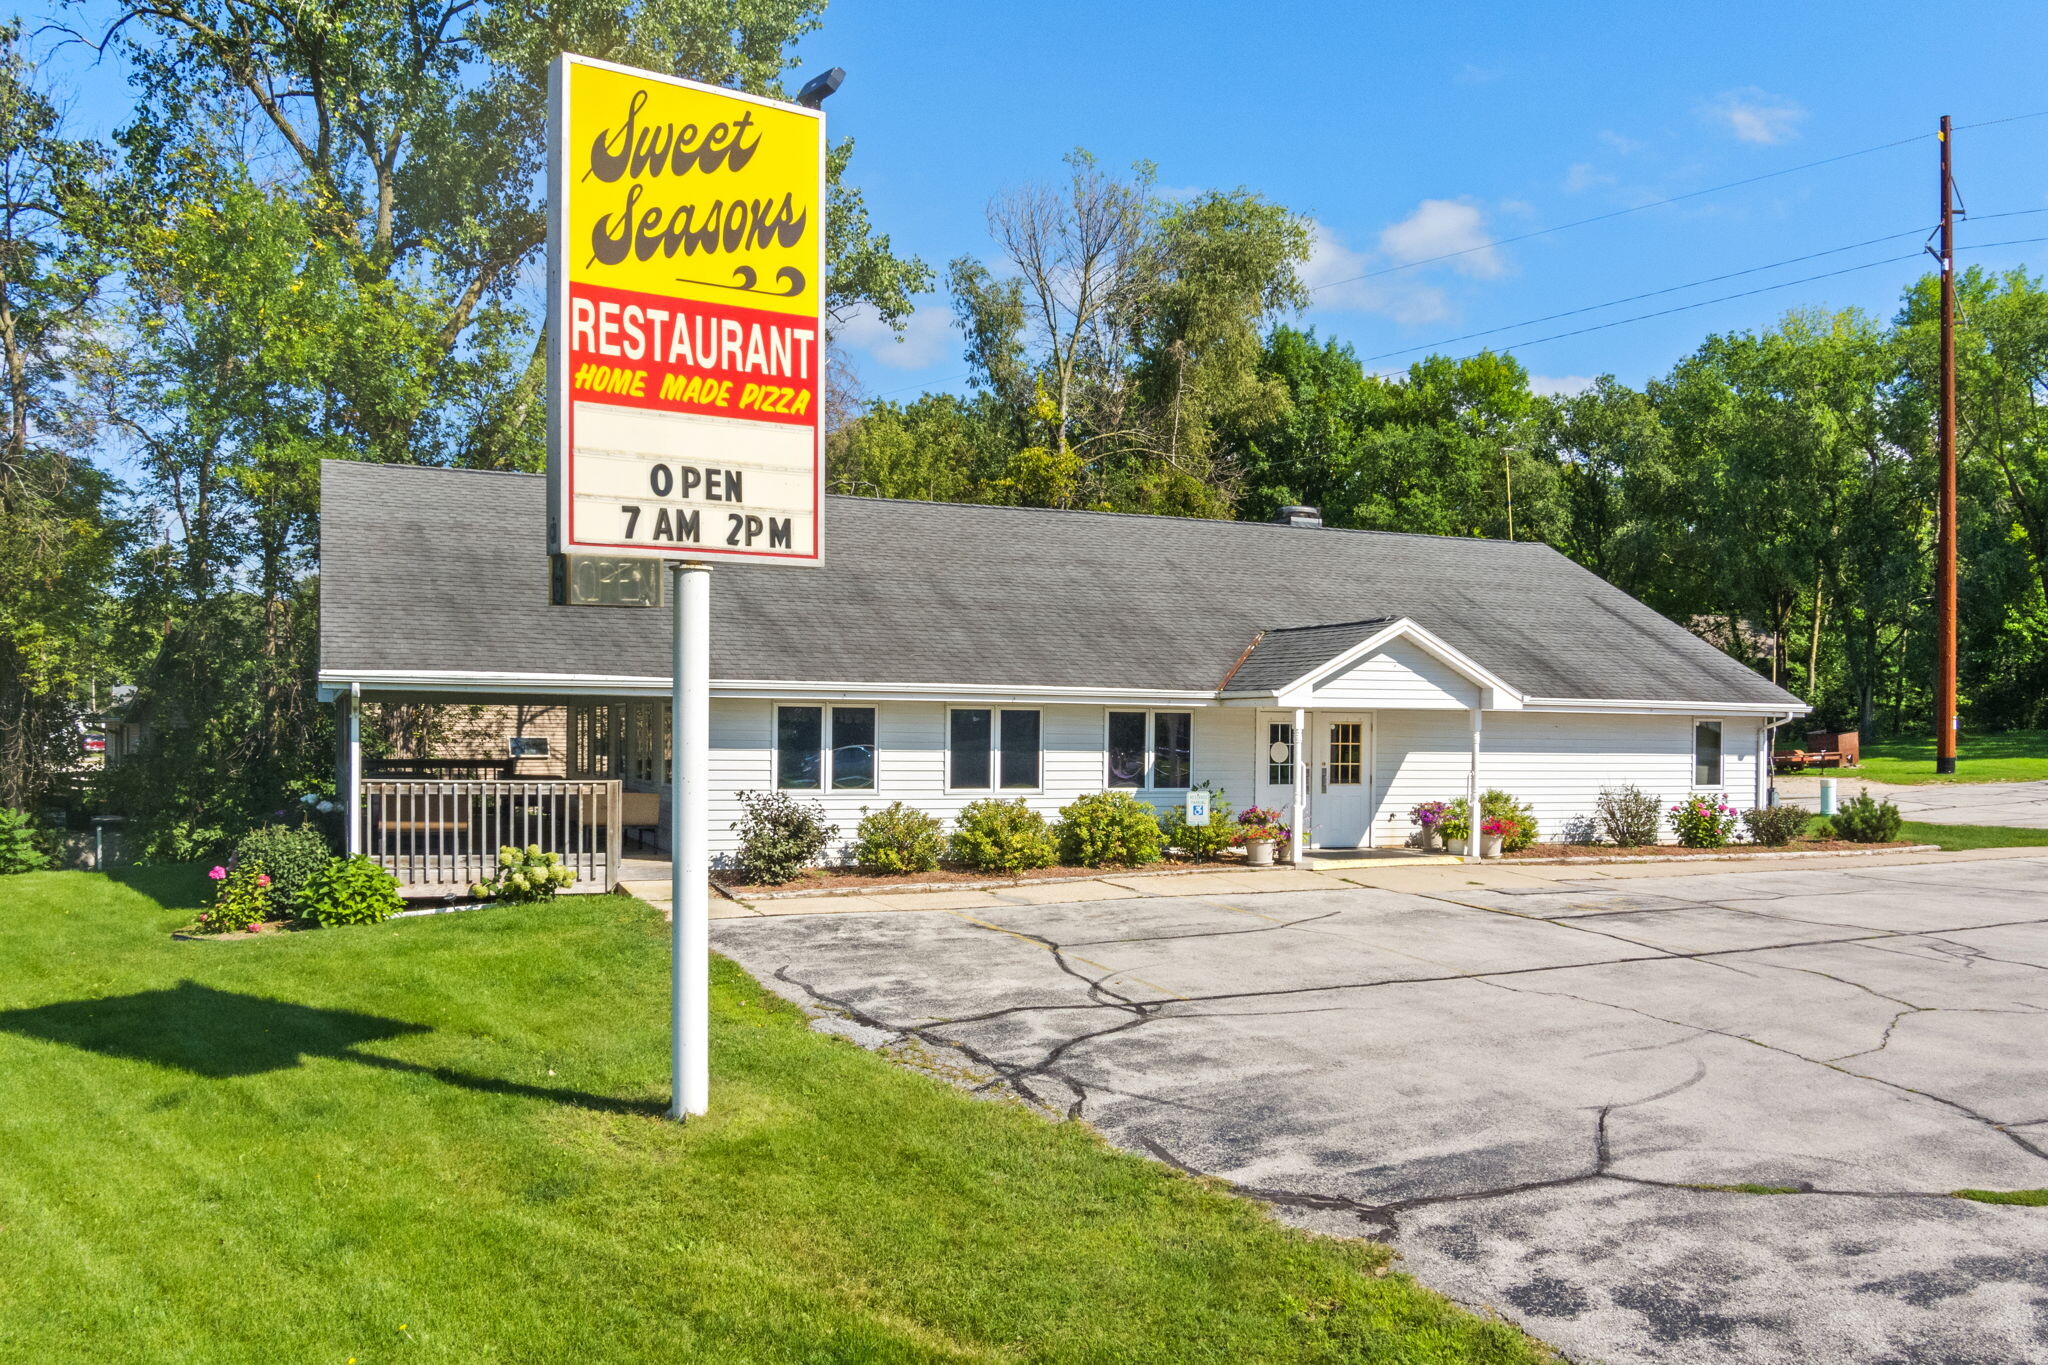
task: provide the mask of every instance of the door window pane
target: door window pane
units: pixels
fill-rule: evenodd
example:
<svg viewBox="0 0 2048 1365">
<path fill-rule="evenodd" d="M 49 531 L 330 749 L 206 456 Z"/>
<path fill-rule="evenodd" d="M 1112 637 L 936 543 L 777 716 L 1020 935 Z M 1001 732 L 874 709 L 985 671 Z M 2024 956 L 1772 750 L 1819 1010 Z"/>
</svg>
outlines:
<svg viewBox="0 0 2048 1365">
<path fill-rule="evenodd" d="M 1291 722 L 1269 723 L 1267 756 L 1268 780 L 1269 785 L 1282 786 L 1292 786 L 1294 780 L 1292 754 L 1293 735 Z M 1274 754 L 1280 754 L 1285 750 L 1285 757 L 1275 758 Z"/>
<path fill-rule="evenodd" d="M 1112 788 L 1139 788 L 1144 785 L 1146 764 L 1146 714 L 1142 712 L 1113 712 L 1108 715 L 1108 785 Z"/>
<path fill-rule="evenodd" d="M 1182 789 L 1191 786 L 1191 713 L 1161 712 L 1154 715 L 1154 762 L 1153 787 L 1163 789 Z"/>
<path fill-rule="evenodd" d="M 1699 721 L 1695 727 L 1695 786 L 1720 786 L 1723 781 L 1722 743 L 1722 727 L 1719 721 Z"/>
<path fill-rule="evenodd" d="M 959 789 L 985 789 L 991 786 L 991 711 L 986 709 L 955 709 L 950 714 L 950 786 Z"/>
<path fill-rule="evenodd" d="M 875 784 L 875 710 L 871 708 L 848 708 L 834 707 L 832 713 L 831 785 L 836 789 L 872 789 Z"/>
<path fill-rule="evenodd" d="M 784 789 L 815 790 L 821 786 L 820 757 L 822 746 L 822 708 L 813 706 L 785 706 L 777 710 L 777 786 Z"/>
<path fill-rule="evenodd" d="M 1331 785 L 1361 785 L 1363 780 L 1363 743 L 1361 722 L 1337 722 L 1331 724 L 1327 782 Z"/>
<path fill-rule="evenodd" d="M 1006 710 L 1001 713 L 1000 728 L 1000 784 L 1007 789 L 1036 789 L 1040 784 L 1040 713 L 1032 710 Z"/>
</svg>

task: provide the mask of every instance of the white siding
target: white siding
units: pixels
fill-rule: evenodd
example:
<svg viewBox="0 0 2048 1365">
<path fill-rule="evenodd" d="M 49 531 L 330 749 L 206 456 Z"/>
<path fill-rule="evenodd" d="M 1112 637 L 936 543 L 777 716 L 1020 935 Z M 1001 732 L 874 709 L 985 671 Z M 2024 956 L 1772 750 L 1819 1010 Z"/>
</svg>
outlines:
<svg viewBox="0 0 2048 1365">
<path fill-rule="evenodd" d="M 1498 788 L 1533 807 L 1543 839 L 1559 838 L 1571 817 L 1592 813 L 1600 788 L 1633 784 L 1668 806 L 1693 793 L 1693 717 L 1489 712 L 1483 718 L 1480 779 L 1483 788 Z M 1430 716 L 1382 715 L 1378 766 L 1383 795 L 1375 828 L 1375 843 L 1398 846 L 1412 831 L 1406 812 L 1421 800 L 1452 800 L 1465 795 L 1469 739 L 1469 714 Z M 1724 782 L 1709 794 L 1726 794 L 1730 805 L 1741 811 L 1755 805 L 1757 724 L 1751 717 L 1723 720 Z"/>
<path fill-rule="evenodd" d="M 1450 667 L 1407 640 L 1394 640 L 1337 676 L 1315 686 L 1313 706 L 1325 708 L 1410 709 L 1470 708 L 1477 696 L 1474 685 Z"/>
</svg>

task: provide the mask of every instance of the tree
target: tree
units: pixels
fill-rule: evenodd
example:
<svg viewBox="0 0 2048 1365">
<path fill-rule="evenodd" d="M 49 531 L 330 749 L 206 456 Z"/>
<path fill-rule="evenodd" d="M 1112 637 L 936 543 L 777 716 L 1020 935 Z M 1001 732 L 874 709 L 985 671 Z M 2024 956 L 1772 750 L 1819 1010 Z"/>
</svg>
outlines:
<svg viewBox="0 0 2048 1365">
<path fill-rule="evenodd" d="M 101 275 L 100 262 L 79 238 L 79 219 L 88 214 L 105 155 L 98 146 L 62 137 L 58 114 L 19 47 L 19 29 L 0 25 L 0 807 L 35 807 L 47 797 L 55 772 L 73 766 L 81 749 L 78 724 L 89 697 L 101 686 L 102 602 L 120 540 L 108 511 L 109 480 L 78 455 L 92 434 L 67 391 L 66 357 L 91 334 Z"/>
</svg>

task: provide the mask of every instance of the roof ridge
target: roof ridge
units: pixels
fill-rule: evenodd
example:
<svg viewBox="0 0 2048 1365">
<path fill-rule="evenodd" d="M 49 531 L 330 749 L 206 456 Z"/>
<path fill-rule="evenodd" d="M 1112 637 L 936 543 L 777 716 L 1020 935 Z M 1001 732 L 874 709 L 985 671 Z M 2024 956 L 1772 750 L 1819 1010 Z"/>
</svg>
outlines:
<svg viewBox="0 0 2048 1365">
<path fill-rule="evenodd" d="M 1266 633 L 1271 634 L 1316 630 L 1326 630 L 1346 627 L 1392 623 L 1403 618 L 1396 616 L 1386 615 L 1347 621 L 1316 623 L 1301 626 L 1283 627 L 1270 627 Z"/>
</svg>

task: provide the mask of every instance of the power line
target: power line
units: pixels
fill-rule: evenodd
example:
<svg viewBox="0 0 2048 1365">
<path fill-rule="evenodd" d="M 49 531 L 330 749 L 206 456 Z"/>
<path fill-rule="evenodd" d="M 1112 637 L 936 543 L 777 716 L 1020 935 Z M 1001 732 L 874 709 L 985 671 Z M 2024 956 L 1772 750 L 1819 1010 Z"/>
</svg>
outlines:
<svg viewBox="0 0 2048 1365">
<path fill-rule="evenodd" d="M 1365 357 L 1361 363 L 1370 363 L 1527 327 L 1741 277 L 1885 242 L 1919 235 L 1919 229 L 1915 229 L 1782 260 L 1586 306 Z M 2047 213 L 2048 207 L 1979 215 L 1974 222 Z M 1994 246 L 2006 243 L 1989 243 L 1985 246 Z"/>
<path fill-rule="evenodd" d="M 1361 362 L 1366 363 L 1429 350 L 1467 340 L 1540 324 L 1766 271 L 1872 245 L 1921 235 L 1918 228 L 1719 275 L 1569 310 L 1366 357 Z"/>
<path fill-rule="evenodd" d="M 1928 135 L 1920 134 L 1733 181 L 1506 237 L 1316 285 L 1311 293 L 1447 260 L 1506 245 L 1693 199 L 1919 142 Z M 2048 116 L 2048 109 L 1958 126 L 1958 131 L 1987 127 Z"/>
<path fill-rule="evenodd" d="M 1749 177 L 1502 238 L 1420 259 L 1313 286 L 1312 292 L 1415 268 L 1506 245 L 1689 200 L 1708 195 L 1922 141 L 1926 135 L 1921 134 Z"/>
<path fill-rule="evenodd" d="M 1642 321 L 1657 318 L 1804 284 L 1837 277 L 1880 266 L 1919 259 L 1923 253 L 1914 252 L 1805 277 L 1598 324 L 1588 327 L 1514 343 L 1501 348 L 1501 353 Z M 1958 246 L 1957 251 L 1982 250 L 2000 247 L 2048 242 L 2048 237 L 2031 238 Z"/>
</svg>

